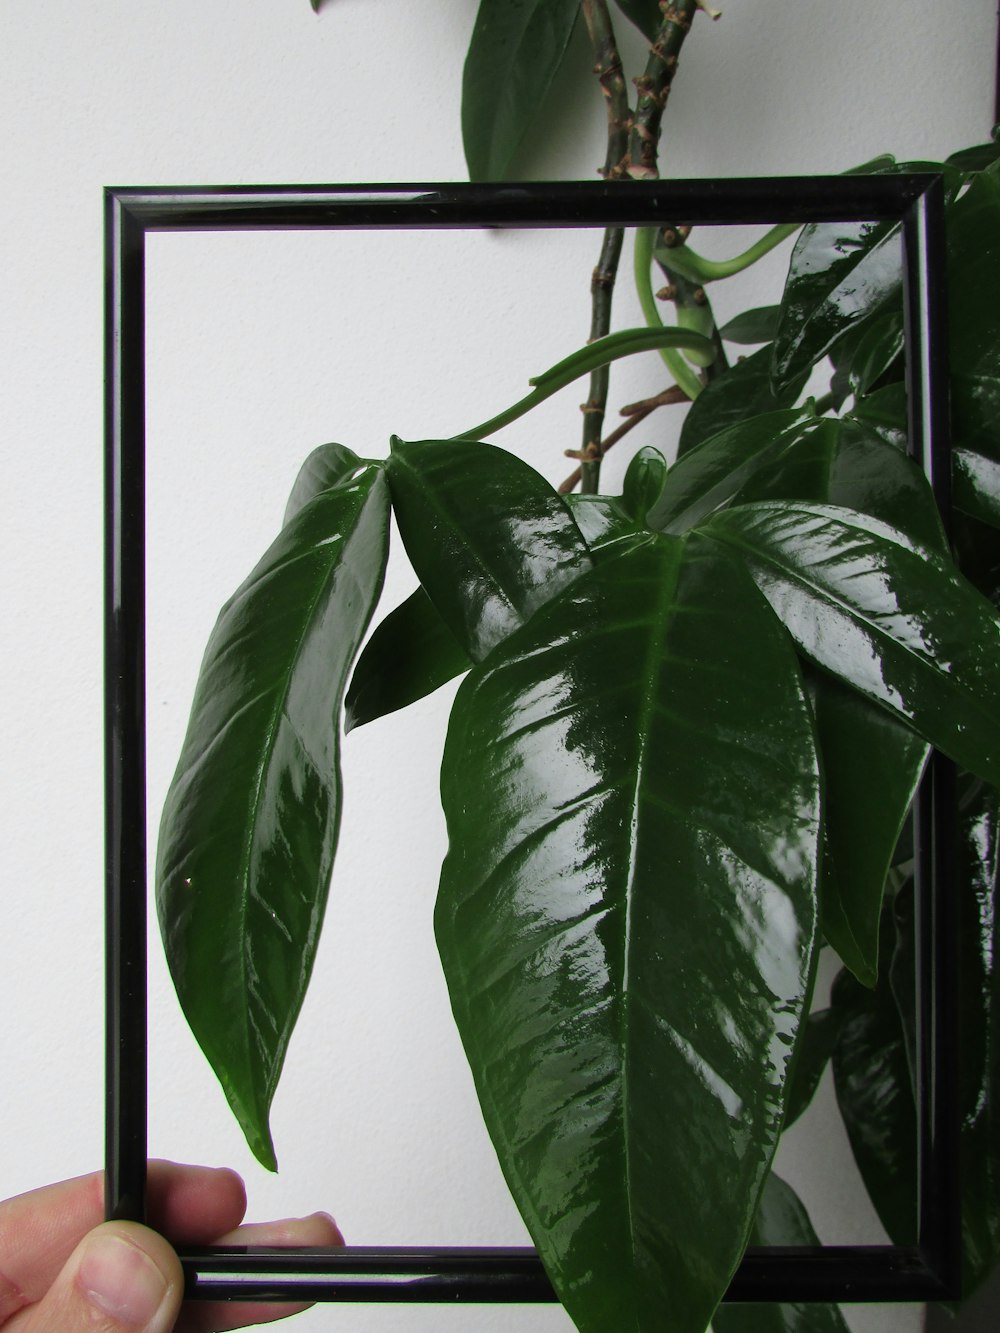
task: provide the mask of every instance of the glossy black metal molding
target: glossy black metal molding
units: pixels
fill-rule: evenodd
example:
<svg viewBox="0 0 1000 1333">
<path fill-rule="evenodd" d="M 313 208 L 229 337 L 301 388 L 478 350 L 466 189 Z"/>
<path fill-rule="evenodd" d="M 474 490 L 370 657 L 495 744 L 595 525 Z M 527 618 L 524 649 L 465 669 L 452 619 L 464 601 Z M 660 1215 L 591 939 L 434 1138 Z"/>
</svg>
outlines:
<svg viewBox="0 0 1000 1333">
<path fill-rule="evenodd" d="M 325 186 L 131 188 L 106 191 L 106 627 L 107 1215 L 143 1220 L 146 1170 L 146 888 L 144 662 L 144 239 L 148 230 L 199 230 L 490 227 L 589 227 L 681 222 L 710 224 L 893 218 L 903 223 L 910 447 L 926 469 L 947 522 L 949 474 L 942 192 L 939 177 L 923 175 L 605 184 Z M 919 1249 L 872 1246 L 748 1251 L 727 1293 L 727 1300 L 903 1301 L 947 1299 L 957 1294 L 960 1238 L 956 1190 L 959 1122 L 955 1068 L 957 944 L 950 898 L 955 852 L 953 776 L 948 765 L 935 756 L 917 810 L 918 1060 L 920 1219 Z M 182 1254 L 189 1294 L 195 1298 L 355 1301 L 552 1301 L 554 1294 L 534 1250 L 352 1249 L 337 1251 L 214 1248 Z"/>
</svg>

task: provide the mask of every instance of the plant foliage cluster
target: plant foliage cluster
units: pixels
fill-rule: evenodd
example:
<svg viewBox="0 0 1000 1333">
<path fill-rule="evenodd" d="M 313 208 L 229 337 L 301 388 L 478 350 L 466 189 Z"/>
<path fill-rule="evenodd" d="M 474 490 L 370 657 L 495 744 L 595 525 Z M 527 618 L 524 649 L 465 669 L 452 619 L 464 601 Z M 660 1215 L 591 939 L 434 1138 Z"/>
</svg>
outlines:
<svg viewBox="0 0 1000 1333">
<path fill-rule="evenodd" d="M 933 746 L 959 767 L 963 976 L 963 1225 L 967 1291 L 993 1268 L 1000 1244 L 996 936 L 1000 761 L 1000 151 L 992 142 L 929 165 L 876 160 L 861 171 L 940 171 L 947 191 L 955 514 L 947 536 L 925 477 L 907 456 L 899 234 L 892 223 L 817 224 L 798 231 L 780 304 L 716 326 L 710 286 L 751 264 L 792 230 L 778 227 L 730 262 L 704 260 L 683 228 L 605 234 L 599 259 L 589 344 L 545 373 L 517 406 L 453 440 L 393 442 L 388 459 L 364 460 L 337 443 L 313 450 L 295 481 L 280 534 L 223 609 L 208 645 L 158 844 L 157 899 L 167 954 L 183 1008 L 256 1155 L 274 1167 L 267 1115 L 315 954 L 339 831 L 341 733 L 409 704 L 461 673 L 440 775 L 449 839 L 434 922 L 455 1015 L 505 1176 L 566 1310 L 584 1333 L 672 1328 L 677 1333 L 845 1329 L 836 1306 L 716 1307 L 747 1244 L 815 1244 L 805 1207 L 770 1167 L 781 1132 L 804 1112 L 829 1061 L 857 1164 L 887 1233 L 899 1245 L 916 1238 L 911 800 Z M 648 36 L 651 60 L 629 101 L 608 7 L 599 0 L 482 0 L 465 69 L 463 128 L 472 176 L 501 178 L 526 134 L 580 21 L 589 32 L 608 109 L 608 178 L 654 176 L 660 119 L 697 3 L 620 0 L 619 9 Z M 622 495 L 599 494 L 600 457 L 625 430 L 601 437 L 611 361 L 656 346 L 669 379 L 633 416 L 690 399 L 674 463 L 647 446 L 630 461 Z M 578 474 L 562 492 L 485 437 L 583 373 L 592 376 Z M 420 589 L 368 631 L 382 586 L 392 512 Z M 610 332 L 610 289 L 627 239 L 649 328 Z M 818 953 L 825 946 L 842 962 L 828 1008 L 812 1004 Z M 830 382 L 819 397 L 801 397 L 820 367 Z"/>
</svg>

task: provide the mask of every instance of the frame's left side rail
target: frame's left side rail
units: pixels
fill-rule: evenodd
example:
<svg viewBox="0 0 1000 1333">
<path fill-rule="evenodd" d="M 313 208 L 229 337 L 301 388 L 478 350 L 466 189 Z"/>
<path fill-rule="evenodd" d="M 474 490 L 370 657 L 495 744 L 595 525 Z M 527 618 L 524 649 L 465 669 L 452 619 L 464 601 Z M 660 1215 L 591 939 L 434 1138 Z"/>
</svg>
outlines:
<svg viewBox="0 0 1000 1333">
<path fill-rule="evenodd" d="M 144 1220 L 147 1129 L 146 1056 L 146 919 L 144 587 L 144 229 L 113 192 L 105 193 L 105 805 L 106 871 L 105 898 L 106 944 L 106 1216 L 110 1219 Z"/>
</svg>

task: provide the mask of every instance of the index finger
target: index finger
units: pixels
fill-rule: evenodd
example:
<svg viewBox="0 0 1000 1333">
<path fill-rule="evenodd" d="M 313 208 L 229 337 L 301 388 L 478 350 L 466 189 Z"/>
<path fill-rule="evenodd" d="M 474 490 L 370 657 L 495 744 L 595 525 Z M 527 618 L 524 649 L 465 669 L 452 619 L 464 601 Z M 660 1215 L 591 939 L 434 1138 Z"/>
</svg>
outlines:
<svg viewBox="0 0 1000 1333">
<path fill-rule="evenodd" d="M 100 1171 L 24 1193 L 0 1204 L 0 1327 L 20 1309 L 41 1299 L 82 1237 L 104 1220 L 104 1175 Z M 176 1244 L 202 1244 L 240 1224 L 247 1203 L 241 1179 L 232 1171 L 152 1161 L 149 1168 L 149 1223 Z"/>
</svg>

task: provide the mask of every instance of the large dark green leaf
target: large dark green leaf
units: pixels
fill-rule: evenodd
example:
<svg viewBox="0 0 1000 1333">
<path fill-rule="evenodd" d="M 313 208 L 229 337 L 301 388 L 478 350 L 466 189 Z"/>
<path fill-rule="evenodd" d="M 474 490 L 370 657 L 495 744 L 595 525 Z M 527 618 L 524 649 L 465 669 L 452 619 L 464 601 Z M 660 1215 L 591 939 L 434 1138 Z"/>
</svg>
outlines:
<svg viewBox="0 0 1000 1333">
<path fill-rule="evenodd" d="M 348 481 L 366 466 L 366 462 L 347 447 L 336 443 L 328 443 L 319 446 L 310 453 L 301 466 L 286 505 L 283 524 L 288 524 L 302 508 L 322 492 Z"/>
<path fill-rule="evenodd" d="M 907 406 L 905 386 L 901 383 L 893 383 L 864 396 L 856 402 L 851 411 L 842 420 L 857 422 L 870 433 L 874 433 L 897 449 L 905 452 L 907 447 Z"/>
<path fill-rule="evenodd" d="M 418 578 L 454 637 L 473 661 L 478 661 L 552 597 L 591 566 L 587 547 L 566 503 L 536 471 L 507 451 L 485 444 L 446 440 L 405 443 L 394 438 L 388 468 L 394 510 L 404 545 Z"/>
<path fill-rule="evenodd" d="M 719 1307 L 712 1321 L 713 1333 L 848 1333 L 848 1328 L 836 1304 L 806 1303 L 727 1303 Z M 814 1247 L 821 1244 L 804 1206 L 790 1185 L 772 1172 L 767 1179 L 749 1241 L 753 1246 Z"/>
<path fill-rule="evenodd" d="M 1000 796 L 996 789 L 977 783 L 965 796 L 961 813 L 961 873 L 960 924 L 962 940 L 961 1011 L 963 1024 L 961 1049 L 962 1131 L 963 1294 L 967 1296 L 990 1274 L 1000 1258 L 1000 946 Z"/>
<path fill-rule="evenodd" d="M 776 391 L 772 384 L 770 372 L 772 347 L 766 346 L 738 362 L 707 385 L 693 402 L 684 419 L 678 445 L 678 455 L 685 455 L 697 445 L 728 428 L 737 425 L 746 426 L 753 417 L 791 407 L 797 399 L 805 382 L 806 375 L 799 375 Z"/>
<path fill-rule="evenodd" d="M 946 160 L 948 164 L 963 172 L 976 172 L 984 170 L 994 163 L 1000 156 L 1000 140 L 995 139 L 991 141 L 960 150 L 950 155 Z"/>
<path fill-rule="evenodd" d="M 345 678 L 381 587 L 388 539 L 388 490 L 381 467 L 370 466 L 353 478 L 318 494 L 293 518 L 221 612 L 206 649 L 180 760 L 164 806 L 157 856 L 157 902 L 168 962 L 186 1018 L 214 1068 L 253 1151 L 266 1166 L 275 1166 L 267 1117 L 289 1039 L 306 989 L 322 920 L 340 819 L 339 708 Z"/>
<path fill-rule="evenodd" d="M 816 419 L 810 411 L 788 410 L 760 415 L 731 426 L 706 440 L 679 459 L 669 471 L 661 495 L 646 519 L 652 529 L 678 534 L 696 525 L 734 497 L 748 478 L 767 461 L 781 452 L 787 444 L 815 425 Z"/>
<path fill-rule="evenodd" d="M 791 645 L 739 565 L 697 534 L 687 539 L 655 537 L 597 565 L 474 669 L 458 690 L 442 768 L 442 794 L 450 838 L 436 913 L 437 934 L 454 1008 L 487 1122 L 511 1189 L 569 1314 L 583 1332 L 617 1328 L 661 1331 L 666 1309 L 675 1333 L 701 1333 L 738 1260 L 783 1119 L 785 1079 L 811 977 L 819 796 L 811 720 Z"/>
<path fill-rule="evenodd" d="M 1000 321 L 995 294 L 1000 290 L 1000 165 L 975 177 L 966 194 L 948 211 L 948 242 L 949 342 L 951 373 L 952 424 L 955 445 L 1000 465 Z"/>
<path fill-rule="evenodd" d="M 463 74 L 462 127 L 464 146 L 470 178 L 477 181 L 502 180 L 506 175 L 512 159 L 533 123 L 563 59 L 580 12 L 579 0 L 480 0 Z"/>
<path fill-rule="evenodd" d="M 885 880 L 900 833 L 922 773 L 929 749 L 925 741 L 856 691 L 832 677 L 815 674 L 813 700 L 826 791 L 821 914 L 824 935 L 856 977 L 867 986 L 874 986 L 878 975 L 879 925 Z"/>
<path fill-rule="evenodd" d="M 810 1013 L 801 1031 L 801 1038 L 792 1070 L 787 1098 L 786 1113 L 784 1128 L 789 1128 L 806 1110 L 811 1103 L 832 1053 L 837 1027 L 837 1016 L 830 1008 Z"/>
<path fill-rule="evenodd" d="M 902 373 L 901 355 L 904 344 L 903 314 L 902 301 L 889 301 L 838 338 L 830 349 L 829 355 L 835 371 L 831 384 L 835 402 L 839 405 L 850 395 L 858 397 L 867 393 L 884 377 L 891 378 Z M 886 376 L 891 367 L 892 375 Z"/>
<path fill-rule="evenodd" d="M 873 1204 L 890 1239 L 899 1246 L 915 1243 L 917 1218 L 917 1160 L 916 1117 L 903 1029 L 886 968 L 873 991 L 863 986 L 845 969 L 839 974 L 832 989 L 831 1003 L 840 1023 L 832 1057 L 837 1098 L 856 1161 Z M 891 957 L 895 940 L 891 907 L 883 912 L 881 953 Z"/>
<path fill-rule="evenodd" d="M 373 632 L 358 659 L 345 699 L 345 727 L 346 731 L 403 708 L 433 692 L 469 668 L 471 661 L 421 586 L 384 618 Z"/>
<path fill-rule="evenodd" d="M 359 658 L 345 699 L 345 727 L 346 731 L 418 701 L 469 669 L 472 662 L 444 621 L 422 586 L 387 616 L 372 633 Z M 632 542 L 649 531 L 626 513 L 619 498 L 572 493 L 565 498 L 590 553 L 606 554 L 609 548 Z"/>
<path fill-rule="evenodd" d="M 772 342 L 776 334 L 780 312 L 780 306 L 772 305 L 748 310 L 736 316 L 719 329 L 720 336 L 723 340 L 743 344 L 762 344 Z"/>
<path fill-rule="evenodd" d="M 992 607 L 958 572 L 948 559 L 870 516 L 837 507 L 793 502 L 773 502 L 740 506 L 714 515 L 701 529 L 743 553 L 753 577 L 806 656 L 897 716 L 960 764 L 989 781 L 1000 781 L 1000 626 Z"/>
<path fill-rule="evenodd" d="M 812 673 L 809 680 L 823 764 L 825 796 L 823 890 L 821 897 L 824 934 L 856 976 L 867 985 L 874 984 L 877 962 L 878 929 L 886 870 L 926 758 L 927 744 L 873 703 L 826 674 Z M 947 546 L 932 493 L 925 477 L 908 458 L 857 422 L 827 418 L 768 461 L 747 480 L 734 502 L 780 499 L 830 503 L 865 512 L 906 532 L 909 536 L 945 553 Z"/>
<path fill-rule="evenodd" d="M 975 451 L 958 448 L 953 451 L 953 499 L 956 507 L 972 518 L 1000 529 L 1000 462 Z"/>
<path fill-rule="evenodd" d="M 813 366 L 846 331 L 886 304 L 898 302 L 901 289 L 900 238 L 898 222 L 824 222 L 805 227 L 795 244 L 782 303 L 782 313 L 774 345 L 773 374 L 777 388 L 784 387 Z"/>
<path fill-rule="evenodd" d="M 806 431 L 789 435 L 778 450 L 768 453 L 732 497 L 735 505 L 768 500 L 804 500 L 814 503 L 835 505 L 865 513 L 907 534 L 912 539 L 945 554 L 948 548 L 934 495 L 924 474 L 909 457 L 884 441 L 873 428 L 850 418 L 825 418 Z"/>
</svg>

